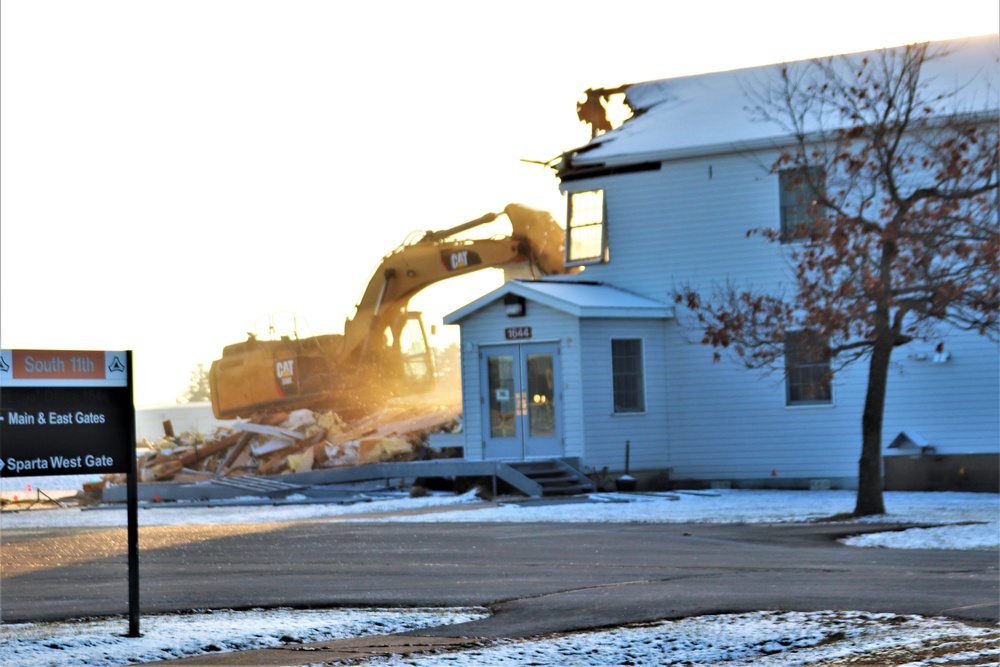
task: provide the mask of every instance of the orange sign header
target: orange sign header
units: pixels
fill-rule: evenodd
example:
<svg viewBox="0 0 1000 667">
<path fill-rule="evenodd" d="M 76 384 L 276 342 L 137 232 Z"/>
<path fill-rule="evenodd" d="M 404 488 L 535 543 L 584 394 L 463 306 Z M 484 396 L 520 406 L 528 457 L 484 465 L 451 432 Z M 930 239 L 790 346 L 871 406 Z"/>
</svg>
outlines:
<svg viewBox="0 0 1000 667">
<path fill-rule="evenodd" d="M 12 366 L 13 378 L 22 379 L 106 379 L 105 351 L 20 350 L 12 350 Z"/>
<path fill-rule="evenodd" d="M 124 384 L 126 379 L 125 354 L 121 352 L 100 352 L 92 350 L 1 350 L 0 355 L 0 385 L 13 386 L 24 384 L 34 385 L 39 383 L 50 386 L 75 385 L 79 383 Z"/>
</svg>

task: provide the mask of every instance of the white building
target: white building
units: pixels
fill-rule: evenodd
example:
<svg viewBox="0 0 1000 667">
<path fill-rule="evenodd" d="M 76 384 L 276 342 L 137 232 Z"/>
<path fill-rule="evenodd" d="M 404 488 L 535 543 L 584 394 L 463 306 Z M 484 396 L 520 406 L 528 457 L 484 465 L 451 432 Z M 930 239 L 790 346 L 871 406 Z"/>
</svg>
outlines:
<svg viewBox="0 0 1000 667">
<path fill-rule="evenodd" d="M 621 126 L 564 155 L 558 172 L 570 206 L 569 262 L 587 266 L 580 275 L 510 283 L 447 316 L 445 323 L 461 325 L 466 459 L 513 460 L 553 457 L 575 458 L 584 468 L 625 470 L 644 481 L 727 482 L 741 486 L 856 487 L 867 364 L 862 362 L 840 373 L 816 396 L 781 372 L 765 375 L 730 362 L 712 363 L 712 349 L 699 344 L 702 335 L 671 297 L 677 287 L 690 284 L 704 291 L 727 280 L 777 286 L 789 276 L 783 245 L 746 236 L 750 228 L 779 228 L 782 197 L 778 176 L 767 171 L 789 138 L 772 124 L 750 121 L 744 90 L 777 70 L 778 65 L 635 84 L 624 91 L 636 115 Z M 944 329 L 937 337 L 898 347 L 889 384 L 883 434 L 885 455 L 920 456 L 927 474 L 996 484 L 996 462 L 1000 447 L 1000 347 L 987 337 Z M 998 114 L 998 35 L 956 42 L 951 56 L 926 64 L 927 81 L 954 90 L 961 82 L 978 82 L 962 89 L 963 109 Z"/>
</svg>

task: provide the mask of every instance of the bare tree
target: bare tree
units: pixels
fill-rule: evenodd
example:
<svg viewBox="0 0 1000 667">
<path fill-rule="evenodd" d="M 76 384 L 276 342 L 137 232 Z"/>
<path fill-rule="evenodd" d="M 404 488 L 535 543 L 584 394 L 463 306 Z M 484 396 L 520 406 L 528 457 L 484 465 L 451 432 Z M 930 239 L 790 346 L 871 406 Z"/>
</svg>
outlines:
<svg viewBox="0 0 1000 667">
<path fill-rule="evenodd" d="M 872 58 L 835 57 L 783 68 L 775 79 L 750 91 L 751 113 L 760 120 L 778 123 L 794 139 L 769 169 L 781 178 L 783 207 L 782 228 L 749 230 L 748 235 L 787 245 L 792 274 L 784 291 L 759 290 L 734 284 L 718 285 L 707 296 L 688 286 L 675 291 L 675 299 L 692 309 L 704 334 L 703 343 L 728 350 L 750 369 L 784 368 L 790 333 L 796 331 L 798 352 L 811 360 L 828 360 L 831 375 L 850 363 L 868 361 L 868 380 L 862 420 L 862 441 L 855 516 L 885 513 L 881 477 L 882 427 L 890 362 L 895 348 L 932 335 L 941 324 L 995 336 L 1000 295 L 998 284 L 998 116 L 995 102 L 978 112 L 961 108 L 967 91 L 957 84 L 945 94 L 933 93 L 923 75 L 927 64 L 950 54 L 924 43 L 879 52 Z"/>
</svg>

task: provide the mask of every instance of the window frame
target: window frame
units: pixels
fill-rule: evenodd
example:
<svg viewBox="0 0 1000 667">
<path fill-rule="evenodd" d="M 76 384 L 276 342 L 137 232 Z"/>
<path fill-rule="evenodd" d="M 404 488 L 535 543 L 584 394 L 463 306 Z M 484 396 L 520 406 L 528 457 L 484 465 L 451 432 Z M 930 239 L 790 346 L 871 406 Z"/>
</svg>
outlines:
<svg viewBox="0 0 1000 667">
<path fill-rule="evenodd" d="M 815 165 L 804 165 L 778 170 L 779 204 L 779 238 L 781 243 L 785 244 L 808 240 L 808 230 L 814 223 L 818 214 L 819 206 L 816 200 L 816 193 L 821 190 L 826 179 L 825 168 Z M 798 180 L 792 181 L 792 177 Z M 801 230 L 807 230 L 804 234 Z"/>
<path fill-rule="evenodd" d="M 640 337 L 622 337 L 611 337 L 611 383 L 612 415 L 626 415 L 645 414 L 647 406 L 646 397 L 647 393 L 645 383 L 646 378 L 645 365 L 644 339 Z M 637 348 L 631 352 L 637 353 L 637 369 L 616 369 L 616 362 L 619 358 L 615 351 L 616 343 L 633 343 Z M 636 394 L 635 404 L 623 405 L 624 401 L 619 401 L 619 378 L 630 380 L 635 385 L 628 390 Z"/>
<path fill-rule="evenodd" d="M 605 192 L 603 188 L 593 188 L 568 193 L 567 202 L 567 216 L 565 246 L 565 266 L 579 266 L 593 264 L 606 263 L 608 258 L 607 209 Z M 575 212 L 574 199 L 579 196 L 596 194 L 600 193 L 600 220 L 595 220 L 588 216 L 581 223 L 574 218 Z M 574 256 L 574 232 L 592 229 L 599 226 L 599 245 L 594 254 L 588 254 L 584 256 Z M 595 242 L 589 239 L 583 242 L 588 248 Z M 597 207 L 588 207 L 592 211 Z"/>
<path fill-rule="evenodd" d="M 822 407 L 834 405 L 832 373 L 828 339 L 818 337 L 805 330 L 794 330 L 785 332 L 784 349 L 785 377 L 785 407 Z M 820 398 L 804 398 L 806 392 L 820 394 Z M 822 346 L 826 350 L 817 358 L 815 353 Z M 823 372 L 822 376 L 816 376 L 817 369 Z"/>
</svg>

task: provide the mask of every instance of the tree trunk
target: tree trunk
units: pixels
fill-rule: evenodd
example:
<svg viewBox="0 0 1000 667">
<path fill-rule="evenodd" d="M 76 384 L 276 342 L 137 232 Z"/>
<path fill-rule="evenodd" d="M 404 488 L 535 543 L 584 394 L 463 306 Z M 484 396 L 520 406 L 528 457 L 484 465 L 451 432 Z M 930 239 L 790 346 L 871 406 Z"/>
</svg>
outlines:
<svg viewBox="0 0 1000 667">
<path fill-rule="evenodd" d="M 855 516 L 866 516 L 884 514 L 882 467 L 882 429 L 889 367 L 893 346 L 891 341 L 877 340 L 872 351 L 864 411 L 862 418 L 862 449 L 859 465 L 858 493 L 854 512 Z"/>
</svg>

